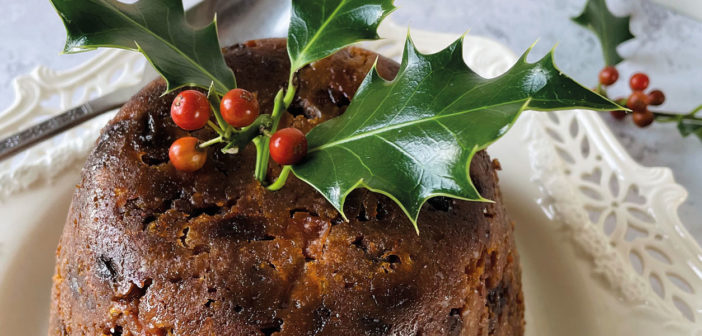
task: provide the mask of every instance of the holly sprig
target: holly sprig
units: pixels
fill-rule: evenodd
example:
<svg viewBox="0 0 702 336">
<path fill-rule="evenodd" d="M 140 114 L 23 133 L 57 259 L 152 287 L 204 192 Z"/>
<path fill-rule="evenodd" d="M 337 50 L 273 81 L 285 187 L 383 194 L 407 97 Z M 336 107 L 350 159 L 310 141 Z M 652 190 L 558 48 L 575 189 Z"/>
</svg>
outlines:
<svg viewBox="0 0 702 336">
<path fill-rule="evenodd" d="M 392 0 L 292 0 L 292 9 L 289 28 L 287 49 L 291 64 L 288 85 L 287 89 L 279 91 L 276 97 L 272 114 L 273 121 L 272 132 L 277 130 L 283 111 L 288 109 L 295 96 L 296 90 L 294 83 L 294 75 L 303 67 L 317 60 L 324 58 L 349 45 L 364 40 L 378 40 L 377 27 L 395 8 Z M 259 136 L 253 140 L 257 150 L 257 162 L 254 176 L 260 181 L 265 181 L 268 167 L 270 140 L 269 136 Z M 277 184 L 271 188 L 276 191 Z"/>
<path fill-rule="evenodd" d="M 374 67 L 359 88 L 345 113 L 314 128 L 308 135 L 310 149 L 306 159 L 292 167 L 294 175 L 316 188 L 344 216 L 343 206 L 346 198 L 356 188 L 363 187 L 386 195 L 397 202 L 418 231 L 417 220 L 422 206 L 429 198 L 440 196 L 477 201 L 486 201 L 472 183 L 469 172 L 470 163 L 474 155 L 507 133 L 524 109 L 547 111 L 580 108 L 607 110 L 617 105 L 577 83 L 565 75 L 555 66 L 552 51 L 535 63 L 526 62 L 529 50 L 509 69 L 499 77 L 488 79 L 481 77 L 466 65 L 463 56 L 463 37 L 436 54 L 422 54 L 408 36 L 399 72 L 393 81 L 385 81 Z"/>
<path fill-rule="evenodd" d="M 200 143 L 198 149 L 224 143 L 221 152 L 234 154 L 253 141 L 257 149 L 257 160 L 254 174 L 257 180 L 265 183 L 269 158 L 269 146 L 271 135 L 277 131 L 281 117 L 293 101 L 296 91 L 294 77 L 299 69 L 312 62 L 328 56 L 342 48 L 358 41 L 378 38 L 377 26 L 395 8 L 391 0 L 293 0 L 288 49 L 291 63 L 288 87 L 279 91 L 274 101 L 274 106 L 271 114 L 259 114 L 258 106 L 249 110 L 258 117 L 244 125 L 226 120 L 222 113 L 237 113 L 226 109 L 222 103 L 231 91 L 237 89 L 235 77 L 224 61 L 218 41 L 216 21 L 201 29 L 195 29 L 186 22 L 182 2 L 178 0 L 140 0 L 130 5 L 116 0 L 50 0 L 62 19 L 67 31 L 67 40 L 64 51 L 68 53 L 88 51 L 103 47 L 121 48 L 141 52 L 167 82 L 167 93 L 185 86 L 207 89 L 207 95 L 195 99 L 207 98 L 210 102 L 209 110 L 200 112 L 214 115 L 216 123 L 211 122 L 203 123 L 200 127 L 207 125 L 217 133 L 216 137 Z M 190 159 L 196 152 L 190 149 Z M 235 100 L 234 104 L 246 104 Z"/>
<path fill-rule="evenodd" d="M 572 18 L 573 21 L 595 33 L 601 46 L 605 66 L 599 74 L 599 81 L 595 91 L 607 97 L 606 87 L 615 83 L 620 76 L 615 66 L 625 59 L 618 53 L 617 48 L 620 44 L 635 38 L 630 29 L 630 16 L 619 17 L 610 12 L 605 0 L 588 0 L 583 10 L 579 16 Z M 627 106 L 630 110 L 616 110 L 610 111 L 612 116 L 620 121 L 630 114 L 636 126 L 646 127 L 655 121 L 663 123 L 676 123 L 680 134 L 684 137 L 694 134 L 702 141 L 702 116 L 696 115 L 702 109 L 702 105 L 687 113 L 674 113 L 648 109 L 651 106 L 658 106 L 663 104 L 665 97 L 661 90 L 652 90 L 648 95 L 642 92 L 648 88 L 648 76 L 643 73 L 634 73 L 630 79 L 631 96 L 615 100 L 622 106 Z"/>
<path fill-rule="evenodd" d="M 373 68 L 360 86 L 345 113 L 312 129 L 307 136 L 295 128 L 279 129 L 281 118 L 294 100 L 297 89 L 295 74 L 307 65 L 358 41 L 378 38 L 377 27 L 394 8 L 392 0 L 293 0 L 288 40 L 288 52 L 291 64 L 288 85 L 277 91 L 272 112 L 261 114 L 255 94 L 237 87 L 232 73 L 220 70 L 225 65 L 216 38 L 216 23 L 199 32 L 184 23 L 181 3 L 177 0 L 141 0 L 131 5 L 112 0 L 52 0 L 67 27 L 70 50 L 87 50 L 105 46 L 130 47 L 143 53 L 167 80 L 169 91 L 184 85 L 201 89 L 181 91 L 171 105 L 171 116 L 176 124 L 187 131 L 210 126 L 218 135 L 203 142 L 190 136 L 175 140 L 169 151 L 170 162 L 177 170 L 195 172 L 205 164 L 206 154 L 203 147 L 216 146 L 225 153 L 235 154 L 251 142 L 258 149 L 254 177 L 265 185 L 270 157 L 283 167 L 281 174 L 267 189 L 282 189 L 290 172 L 317 190 L 344 216 L 344 200 L 356 188 L 363 187 L 387 195 L 403 209 L 416 230 L 419 211 L 429 197 L 444 196 L 476 201 L 486 201 L 472 183 L 468 170 L 473 156 L 505 134 L 524 109 L 547 111 L 578 108 L 601 110 L 622 109 L 619 105 L 584 87 L 562 73 L 554 64 L 552 51 L 536 63 L 526 62 L 528 51 L 503 75 L 490 79 L 482 78 L 464 64 L 462 38 L 436 54 L 422 54 L 408 37 L 399 73 L 393 81 L 385 81 Z M 202 38 L 182 41 L 171 35 L 173 24 L 185 36 Z M 169 13 L 176 13 L 173 21 L 143 19 L 169 17 Z M 186 70 L 172 68 L 168 62 L 180 63 Z M 75 10 L 84 4 L 91 10 Z M 208 57 L 199 58 L 200 51 Z"/>
<path fill-rule="evenodd" d="M 661 112 L 653 112 L 656 116 L 656 121 L 667 123 L 676 123 L 678 130 L 683 137 L 687 137 L 691 135 L 696 135 L 702 142 L 702 116 L 697 115 L 702 109 L 702 104 L 686 114 L 676 114 Z"/>
<path fill-rule="evenodd" d="M 606 65 L 615 65 L 621 62 L 623 59 L 617 50 L 619 45 L 634 38 L 629 28 L 630 20 L 630 16 L 619 17 L 610 12 L 608 8 L 605 0 L 588 0 L 583 10 L 580 15 L 571 19 L 576 23 L 593 32 L 598 38 L 600 42 L 603 56 Z"/>
<path fill-rule="evenodd" d="M 67 32 L 67 38 L 63 53 L 74 53 L 94 50 L 101 47 L 118 48 L 141 52 L 167 82 L 168 92 L 187 86 L 194 86 L 206 89 L 213 83 L 213 89 L 221 95 L 236 86 L 235 76 L 225 62 L 218 43 L 216 20 L 202 29 L 195 29 L 186 22 L 183 5 L 180 0 L 142 0 L 129 4 L 114 0 L 50 0 L 62 20 Z"/>
</svg>

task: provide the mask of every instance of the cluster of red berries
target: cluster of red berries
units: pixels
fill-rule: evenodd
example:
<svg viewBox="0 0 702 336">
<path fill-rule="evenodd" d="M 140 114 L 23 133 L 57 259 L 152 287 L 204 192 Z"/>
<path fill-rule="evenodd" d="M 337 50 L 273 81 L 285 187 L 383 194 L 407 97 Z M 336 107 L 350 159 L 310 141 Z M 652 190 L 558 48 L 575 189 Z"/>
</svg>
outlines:
<svg viewBox="0 0 702 336">
<path fill-rule="evenodd" d="M 171 117 L 177 126 L 188 131 L 198 130 L 206 125 L 210 119 L 211 105 L 206 95 L 200 91 L 192 90 L 186 90 L 178 93 L 171 106 Z M 251 125 L 259 115 L 259 105 L 255 95 L 247 90 L 237 88 L 229 91 L 221 99 L 219 108 L 223 120 L 232 127 L 239 128 Z M 297 163 L 306 155 L 307 147 L 307 141 L 305 135 L 299 130 L 295 128 L 287 128 L 276 131 L 272 136 L 269 148 L 272 159 L 283 166 Z M 204 166 L 208 154 L 200 145 L 199 139 L 189 136 L 180 138 L 173 142 L 169 150 L 169 158 L 174 167 L 179 171 L 192 172 L 198 170 Z"/>
<path fill-rule="evenodd" d="M 630 77 L 629 84 L 632 92 L 628 98 L 617 99 L 617 102 L 625 103 L 627 107 L 632 110 L 632 119 L 635 124 L 640 127 L 644 127 L 648 126 L 654 121 L 655 117 L 654 113 L 649 110 L 647 106 L 657 106 L 663 104 L 665 100 L 665 95 L 660 89 L 652 90 L 647 94 L 643 91 L 648 88 L 650 81 L 648 76 L 643 73 L 635 73 Z M 599 81 L 601 85 L 608 86 L 613 84 L 619 79 L 619 74 L 616 68 L 612 66 L 607 66 L 599 72 Z M 619 110 L 609 112 L 616 119 L 621 120 L 625 118 L 627 114 L 626 111 Z"/>
</svg>

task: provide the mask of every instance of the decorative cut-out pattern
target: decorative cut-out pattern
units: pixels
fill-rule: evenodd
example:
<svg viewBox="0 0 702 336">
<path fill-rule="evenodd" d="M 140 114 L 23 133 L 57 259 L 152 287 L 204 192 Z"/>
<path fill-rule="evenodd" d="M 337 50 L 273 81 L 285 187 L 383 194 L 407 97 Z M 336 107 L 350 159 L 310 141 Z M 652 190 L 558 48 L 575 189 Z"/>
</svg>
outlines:
<svg viewBox="0 0 702 336">
<path fill-rule="evenodd" d="M 676 213 L 677 208 L 686 196 L 686 192 L 674 182 L 671 171 L 666 168 L 644 168 L 633 161 L 610 133 L 603 131 L 606 127 L 594 111 L 561 111 L 556 113 L 543 113 L 529 112 L 524 115 L 528 119 L 527 136 L 536 181 L 546 196 L 545 206 L 554 211 L 557 218 L 570 232 L 573 242 L 592 259 L 595 274 L 603 276 L 621 298 L 638 304 L 652 306 L 668 315 L 671 321 L 690 330 L 690 335 L 702 332 L 697 326 L 702 320 L 702 294 L 693 290 L 702 286 L 702 255 L 699 248 L 681 223 Z"/>
</svg>

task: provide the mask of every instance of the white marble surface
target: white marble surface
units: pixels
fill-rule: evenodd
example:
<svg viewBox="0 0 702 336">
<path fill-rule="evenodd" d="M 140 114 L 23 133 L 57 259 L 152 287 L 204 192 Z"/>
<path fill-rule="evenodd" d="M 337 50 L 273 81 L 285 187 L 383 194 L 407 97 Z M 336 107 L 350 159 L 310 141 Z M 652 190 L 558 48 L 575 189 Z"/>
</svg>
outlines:
<svg viewBox="0 0 702 336">
<path fill-rule="evenodd" d="M 467 30 L 471 33 L 494 38 L 519 53 L 539 39 L 531 58 L 540 57 L 557 43 L 556 61 L 563 70 L 583 83 L 591 86 L 595 84 L 597 73 L 602 66 L 600 51 L 593 34 L 572 23 L 568 18 L 577 15 L 584 5 L 585 0 L 396 0 L 400 8 L 393 16 L 397 22 L 424 29 L 461 33 Z M 702 86 L 698 83 L 702 75 L 702 23 L 664 8 L 647 0 L 608 0 L 610 7 L 616 14 L 632 13 L 631 31 L 638 37 L 620 47 L 621 54 L 627 59 L 619 68 L 623 78 L 636 71 L 643 70 L 650 74 L 652 86 L 664 89 L 669 100 L 660 108 L 670 111 L 684 112 L 702 104 Z M 64 41 L 64 30 L 48 0 L 0 0 L 4 15 L 0 22 L 0 96 L 0 110 L 9 105 L 13 98 L 11 79 L 32 70 L 39 63 L 55 69 L 71 68 L 95 54 L 59 55 Z M 697 239 L 702 242 L 702 168 L 702 142 L 695 138 L 682 139 L 672 125 L 655 125 L 642 131 L 628 123 L 616 122 L 604 115 L 605 119 L 632 156 L 639 162 L 648 166 L 666 166 L 672 168 L 678 181 L 688 189 L 691 197 L 679 210 L 682 220 Z M 609 91 L 613 96 L 626 94 L 626 83 L 622 80 Z"/>
</svg>

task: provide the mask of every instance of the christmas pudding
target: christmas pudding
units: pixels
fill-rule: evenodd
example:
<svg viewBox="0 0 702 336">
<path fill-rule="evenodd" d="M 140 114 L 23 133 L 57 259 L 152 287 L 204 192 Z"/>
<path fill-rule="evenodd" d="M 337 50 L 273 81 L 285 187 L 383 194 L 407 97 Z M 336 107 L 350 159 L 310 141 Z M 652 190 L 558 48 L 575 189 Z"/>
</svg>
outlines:
<svg viewBox="0 0 702 336">
<path fill-rule="evenodd" d="M 159 78 L 133 97 L 104 129 L 84 167 L 57 252 L 49 335 L 523 335 L 524 307 L 518 258 L 513 235 L 513 223 L 503 208 L 496 171 L 500 166 L 481 150 L 472 159 L 469 172 L 476 190 L 494 203 L 435 197 L 425 203 L 417 220 L 419 235 L 412 227 L 412 221 L 391 198 L 361 188 L 350 193 L 345 204 L 345 219 L 317 190 L 292 175 L 279 191 L 270 191 L 253 177 L 257 149 L 251 143 L 234 156 L 207 146 L 207 160 L 199 171 L 178 171 L 169 160 L 169 145 L 187 134 L 204 140 L 217 135 L 210 127 L 188 132 L 175 125 L 169 112 L 177 91 L 164 95 L 166 83 Z M 280 120 L 280 127 L 294 127 L 304 132 L 323 122 L 343 114 L 378 55 L 352 46 L 302 68 L 293 79 L 299 90 Z M 254 93 L 262 111 L 272 111 L 276 92 L 287 85 L 290 64 L 284 39 L 250 41 L 224 50 L 225 63 L 234 71 L 238 85 Z M 386 81 L 395 77 L 399 64 L 380 56 L 376 70 Z M 267 173 L 269 182 L 282 171 L 272 160 Z"/>
</svg>

